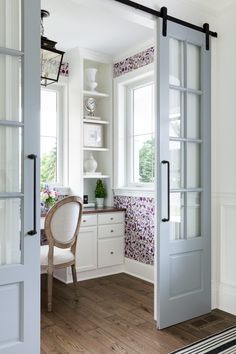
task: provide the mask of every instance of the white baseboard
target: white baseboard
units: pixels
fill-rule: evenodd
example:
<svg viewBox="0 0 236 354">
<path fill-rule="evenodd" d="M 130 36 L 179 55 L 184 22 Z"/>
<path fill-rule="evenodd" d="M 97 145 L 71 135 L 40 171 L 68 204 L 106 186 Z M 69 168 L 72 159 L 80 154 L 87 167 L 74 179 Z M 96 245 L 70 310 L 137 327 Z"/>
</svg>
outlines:
<svg viewBox="0 0 236 354">
<path fill-rule="evenodd" d="M 128 259 L 130 258 L 125 258 L 125 264 L 124 271 L 125 273 L 141 279 L 151 283 L 154 283 L 154 266 L 145 264 L 134 260 Z"/>
<path fill-rule="evenodd" d="M 82 272 L 78 272 L 77 275 L 78 281 L 80 281 L 92 279 L 121 273 L 125 273 L 154 284 L 154 266 L 145 264 L 140 262 L 125 258 L 125 263 L 121 265 L 117 266 L 102 268 L 89 271 Z M 54 273 L 54 277 L 62 282 L 66 284 L 72 283 L 72 278 L 70 270 L 67 271 L 63 269 L 64 270 L 58 270 Z"/>
<path fill-rule="evenodd" d="M 218 308 L 218 284 L 214 281 L 212 279 L 211 286 L 211 306 L 212 310 Z"/>
<path fill-rule="evenodd" d="M 229 285 L 227 284 L 221 283 L 219 287 L 219 309 L 223 310 L 223 311 L 231 313 L 231 314 L 236 315 L 236 286 Z"/>
</svg>

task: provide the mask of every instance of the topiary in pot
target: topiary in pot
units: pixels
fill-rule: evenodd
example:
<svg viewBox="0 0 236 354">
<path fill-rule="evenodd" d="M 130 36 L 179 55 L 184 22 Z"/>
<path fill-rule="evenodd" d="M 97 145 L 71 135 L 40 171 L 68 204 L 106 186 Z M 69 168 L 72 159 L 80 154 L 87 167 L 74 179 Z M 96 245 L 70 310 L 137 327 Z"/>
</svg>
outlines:
<svg viewBox="0 0 236 354">
<path fill-rule="evenodd" d="M 97 207 L 103 207 L 104 205 L 104 199 L 106 196 L 106 190 L 104 185 L 101 179 L 98 179 L 96 183 L 95 193 L 96 203 Z"/>
</svg>

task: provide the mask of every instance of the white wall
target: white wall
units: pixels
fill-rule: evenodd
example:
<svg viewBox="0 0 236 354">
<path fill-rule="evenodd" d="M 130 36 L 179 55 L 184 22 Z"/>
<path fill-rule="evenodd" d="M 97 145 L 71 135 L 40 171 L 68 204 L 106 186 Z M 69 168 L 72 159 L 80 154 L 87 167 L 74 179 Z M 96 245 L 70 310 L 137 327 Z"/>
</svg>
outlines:
<svg viewBox="0 0 236 354">
<path fill-rule="evenodd" d="M 221 309 L 236 314 L 236 208 L 236 111 L 235 107 L 236 100 L 236 33 L 235 28 L 236 8 L 236 4 L 232 4 L 220 13 L 217 19 L 217 28 L 219 35 L 216 45 L 217 55 L 215 73 L 215 94 L 213 102 L 214 107 L 212 148 L 213 152 L 212 169 L 213 211 L 212 229 L 213 241 L 213 285 L 215 305 Z"/>
</svg>

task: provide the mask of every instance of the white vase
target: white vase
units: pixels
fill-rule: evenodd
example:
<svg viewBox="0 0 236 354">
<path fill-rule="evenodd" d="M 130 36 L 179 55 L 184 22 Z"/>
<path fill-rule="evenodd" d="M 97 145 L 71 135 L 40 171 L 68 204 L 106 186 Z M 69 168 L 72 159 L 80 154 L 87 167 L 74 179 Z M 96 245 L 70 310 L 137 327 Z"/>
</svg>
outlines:
<svg viewBox="0 0 236 354">
<path fill-rule="evenodd" d="M 104 205 L 104 198 L 96 198 L 96 206 L 99 207 L 103 207 Z"/>
<path fill-rule="evenodd" d="M 94 158 L 92 154 L 93 153 L 90 153 L 88 158 L 89 159 L 85 160 L 84 165 L 85 172 L 94 173 L 96 171 L 97 167 L 97 162 Z"/>
<path fill-rule="evenodd" d="M 87 88 L 88 90 L 93 91 L 95 90 L 98 84 L 97 85 L 96 79 L 96 75 L 98 70 L 95 68 L 89 68 L 85 70 L 85 74 L 86 74 L 85 76 Z"/>
</svg>

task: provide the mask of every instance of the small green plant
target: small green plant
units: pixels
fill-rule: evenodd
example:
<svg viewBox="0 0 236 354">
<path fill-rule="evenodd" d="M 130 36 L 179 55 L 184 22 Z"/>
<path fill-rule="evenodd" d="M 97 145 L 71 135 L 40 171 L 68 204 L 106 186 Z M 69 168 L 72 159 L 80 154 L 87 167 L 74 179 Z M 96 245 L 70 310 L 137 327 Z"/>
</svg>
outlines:
<svg viewBox="0 0 236 354">
<path fill-rule="evenodd" d="M 98 179 L 96 183 L 95 194 L 95 198 L 105 198 L 106 196 L 106 190 L 101 179 L 99 179 L 99 181 Z"/>
</svg>

